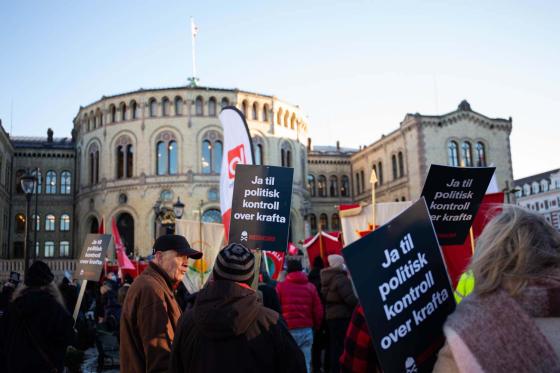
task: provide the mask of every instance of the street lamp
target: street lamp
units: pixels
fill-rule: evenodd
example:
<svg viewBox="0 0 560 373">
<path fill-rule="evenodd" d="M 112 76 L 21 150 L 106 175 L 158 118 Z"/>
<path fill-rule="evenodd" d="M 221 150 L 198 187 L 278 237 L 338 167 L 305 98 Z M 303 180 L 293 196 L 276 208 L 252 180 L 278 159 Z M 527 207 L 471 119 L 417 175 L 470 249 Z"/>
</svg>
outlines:
<svg viewBox="0 0 560 373">
<path fill-rule="evenodd" d="M 22 189 L 25 194 L 26 198 L 26 213 L 25 232 L 24 255 L 24 276 L 26 276 L 29 267 L 30 247 L 29 233 L 30 221 L 30 207 L 31 197 L 36 188 L 37 178 L 32 175 L 28 173 L 22 177 L 20 181 Z"/>
<path fill-rule="evenodd" d="M 183 215 L 184 211 L 185 204 L 181 202 L 179 197 L 178 196 L 177 201 L 173 206 L 173 210 L 176 219 L 181 219 Z"/>
</svg>

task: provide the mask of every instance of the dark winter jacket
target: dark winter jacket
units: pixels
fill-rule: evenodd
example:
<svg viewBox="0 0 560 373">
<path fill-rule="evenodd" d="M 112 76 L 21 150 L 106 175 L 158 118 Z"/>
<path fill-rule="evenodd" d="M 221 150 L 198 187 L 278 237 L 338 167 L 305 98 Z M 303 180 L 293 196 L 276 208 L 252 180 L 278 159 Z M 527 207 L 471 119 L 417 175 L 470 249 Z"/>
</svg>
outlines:
<svg viewBox="0 0 560 373">
<path fill-rule="evenodd" d="M 50 372 L 49 364 L 39 351 L 40 348 L 50 361 L 51 366 L 62 372 L 66 350 L 69 345 L 74 343 L 73 319 L 67 311 L 61 297 L 57 300 L 56 289 L 53 284 L 53 290 L 48 287 L 36 288 L 28 288 L 15 298 L 8 308 L 4 318 L 0 323 L 0 371 L 14 373 L 23 372 Z"/>
<path fill-rule="evenodd" d="M 326 320 L 346 318 L 349 319 L 352 315 L 354 309 L 358 302 L 357 298 L 354 293 L 351 283 L 346 271 L 340 267 L 331 267 L 321 270 L 321 291 L 326 303 Z"/>
<path fill-rule="evenodd" d="M 128 291 L 122 310 L 122 316 L 120 324 L 120 360 L 121 372 L 160 372 L 167 371 L 172 343 L 174 339 L 176 326 L 181 315 L 181 311 L 176 301 L 172 287 L 172 281 L 164 271 L 153 262 L 148 267 L 133 283 Z"/>
<path fill-rule="evenodd" d="M 313 328 L 318 329 L 321 324 L 323 316 L 323 307 L 316 289 L 314 285 L 309 282 L 306 275 L 300 271 L 289 273 L 286 277 L 285 281 L 277 284 L 277 291 L 279 296 L 283 317 L 286 321 L 289 329 L 302 328 Z"/>
<path fill-rule="evenodd" d="M 306 367 L 302 353 L 284 325 L 279 322 L 279 314 L 264 307 L 258 300 L 255 291 L 233 282 L 217 280 L 211 282 L 199 292 L 193 308 L 188 309 L 181 318 L 174 343 L 169 372 L 193 372 L 198 373 L 215 372 L 242 373 L 261 372 L 305 372 Z"/>
</svg>

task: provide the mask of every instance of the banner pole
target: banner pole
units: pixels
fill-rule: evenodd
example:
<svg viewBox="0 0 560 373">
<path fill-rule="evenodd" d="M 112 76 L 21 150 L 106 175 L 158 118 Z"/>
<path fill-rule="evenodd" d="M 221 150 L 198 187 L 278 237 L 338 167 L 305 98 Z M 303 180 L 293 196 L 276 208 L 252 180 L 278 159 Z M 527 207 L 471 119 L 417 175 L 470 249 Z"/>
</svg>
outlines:
<svg viewBox="0 0 560 373">
<path fill-rule="evenodd" d="M 372 230 L 375 230 L 376 224 L 376 209 L 375 204 L 376 200 L 375 191 L 375 183 L 377 183 L 377 178 L 375 170 L 372 169 L 372 171 L 370 179 L 372 194 L 371 199 L 372 197 Z"/>
<path fill-rule="evenodd" d="M 254 276 L 252 286 L 251 286 L 255 291 L 258 290 L 259 277 L 260 271 L 260 267 L 262 255 L 262 250 L 258 249 L 257 249 L 255 253 L 255 264 L 254 268 L 255 268 L 254 272 Z"/>
<path fill-rule="evenodd" d="M 82 283 L 77 301 L 73 314 L 74 322 L 74 326 L 75 326 L 77 319 L 77 318 L 79 311 L 83 298 L 87 284 L 87 280 L 83 280 Z"/>
<path fill-rule="evenodd" d="M 471 245 L 472 254 L 474 254 L 475 247 L 474 236 L 472 226 L 471 226 L 469 230 L 469 233 Z"/>
<path fill-rule="evenodd" d="M 322 228 L 320 224 L 319 229 L 319 237 L 320 255 L 323 262 L 324 264 L 325 262 L 324 253 L 322 237 Z"/>
</svg>

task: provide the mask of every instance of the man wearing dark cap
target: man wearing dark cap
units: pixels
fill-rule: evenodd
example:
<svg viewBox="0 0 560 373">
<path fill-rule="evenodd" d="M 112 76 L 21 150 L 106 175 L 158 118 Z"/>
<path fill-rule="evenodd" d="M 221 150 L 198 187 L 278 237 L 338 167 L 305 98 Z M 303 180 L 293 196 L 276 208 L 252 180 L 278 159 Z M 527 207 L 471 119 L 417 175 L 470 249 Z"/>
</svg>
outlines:
<svg viewBox="0 0 560 373">
<path fill-rule="evenodd" d="M 178 327 L 170 363 L 170 372 L 229 372 L 305 372 L 306 368 L 303 355 L 285 326 L 280 321 L 278 313 L 265 307 L 258 301 L 257 294 L 250 286 L 254 276 L 255 257 L 246 247 L 235 243 L 227 246 L 218 254 L 213 268 L 212 279 L 199 293 L 193 307 L 188 309 L 182 317 Z"/>
<path fill-rule="evenodd" d="M 154 258 L 147 268 L 133 283 L 129 289 L 123 306 L 120 327 L 120 364 L 121 372 L 167 372 L 172 343 L 174 339 L 177 322 L 182 313 L 175 298 L 175 288 L 186 273 L 189 258 L 198 259 L 202 258 L 202 253 L 191 248 L 185 237 L 178 235 L 163 235 L 158 238 L 154 244 L 153 251 Z"/>
</svg>

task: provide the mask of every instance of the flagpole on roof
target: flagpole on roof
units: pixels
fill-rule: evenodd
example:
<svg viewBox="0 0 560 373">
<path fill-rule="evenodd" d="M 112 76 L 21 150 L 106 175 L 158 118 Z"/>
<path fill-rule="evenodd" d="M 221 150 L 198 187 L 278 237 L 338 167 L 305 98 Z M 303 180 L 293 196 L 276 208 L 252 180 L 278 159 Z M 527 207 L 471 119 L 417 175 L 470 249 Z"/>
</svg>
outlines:
<svg viewBox="0 0 560 373">
<path fill-rule="evenodd" d="M 198 28 L 195 23 L 193 17 L 190 18 L 191 24 L 191 32 L 192 60 L 192 77 L 188 79 L 190 82 L 190 86 L 192 87 L 196 87 L 197 85 L 198 77 L 197 79 L 196 66 L 196 62 L 195 45 L 196 37 L 198 32 Z"/>
</svg>

